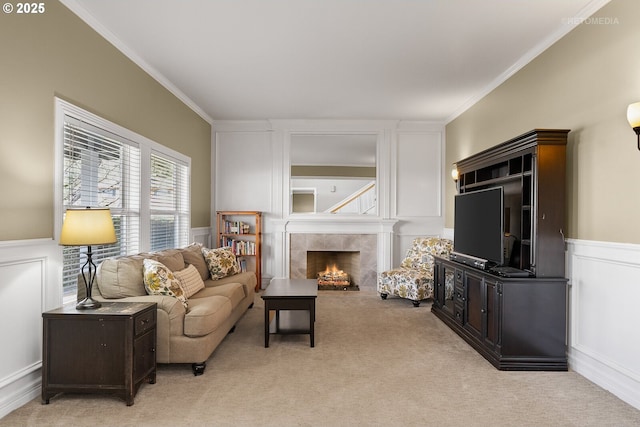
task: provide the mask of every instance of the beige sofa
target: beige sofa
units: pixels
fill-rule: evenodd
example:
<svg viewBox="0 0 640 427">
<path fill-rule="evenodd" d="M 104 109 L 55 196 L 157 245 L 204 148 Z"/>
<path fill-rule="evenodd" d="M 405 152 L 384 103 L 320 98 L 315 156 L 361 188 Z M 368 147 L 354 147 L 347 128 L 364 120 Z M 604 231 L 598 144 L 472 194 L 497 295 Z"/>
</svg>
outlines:
<svg viewBox="0 0 640 427">
<path fill-rule="evenodd" d="M 236 323 L 248 309 L 253 306 L 256 286 L 256 275 L 252 272 L 239 273 L 212 281 L 200 244 L 194 244 L 182 249 L 172 249 L 159 252 L 117 257 L 105 260 L 98 267 L 95 281 L 92 291 L 92 297 L 99 301 L 157 302 L 157 342 L 156 351 L 158 363 L 191 363 L 194 375 L 202 374 L 206 366 L 206 361 L 229 332 L 233 332 Z M 185 269 L 190 263 L 197 269 L 204 282 L 205 287 L 187 299 L 187 308 L 176 297 L 161 295 L 148 295 L 143 282 L 143 262 L 144 258 L 157 260 L 173 272 Z M 85 288 L 83 283 L 78 288 L 78 299 L 84 298 Z"/>
</svg>

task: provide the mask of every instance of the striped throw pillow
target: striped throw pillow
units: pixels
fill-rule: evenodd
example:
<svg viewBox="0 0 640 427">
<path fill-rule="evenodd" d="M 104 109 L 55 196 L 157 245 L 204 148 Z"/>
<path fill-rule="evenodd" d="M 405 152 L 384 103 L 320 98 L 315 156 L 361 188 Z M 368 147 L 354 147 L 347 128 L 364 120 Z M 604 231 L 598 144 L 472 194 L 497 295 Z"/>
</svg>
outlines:
<svg viewBox="0 0 640 427">
<path fill-rule="evenodd" d="M 179 280 L 187 298 L 189 298 L 200 290 L 205 288 L 205 285 L 200 274 L 195 266 L 190 264 L 187 268 L 173 273 L 175 277 Z"/>
</svg>

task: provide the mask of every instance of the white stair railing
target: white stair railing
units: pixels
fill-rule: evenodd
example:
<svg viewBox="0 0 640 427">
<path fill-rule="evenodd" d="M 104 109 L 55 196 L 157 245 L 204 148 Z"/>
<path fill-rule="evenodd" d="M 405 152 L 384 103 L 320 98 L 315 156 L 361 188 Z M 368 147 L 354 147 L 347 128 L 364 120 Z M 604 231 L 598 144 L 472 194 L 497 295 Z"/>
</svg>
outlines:
<svg viewBox="0 0 640 427">
<path fill-rule="evenodd" d="M 372 181 L 341 201 L 325 211 L 329 213 L 346 213 L 369 214 L 375 213 L 376 202 L 375 181 Z"/>
</svg>

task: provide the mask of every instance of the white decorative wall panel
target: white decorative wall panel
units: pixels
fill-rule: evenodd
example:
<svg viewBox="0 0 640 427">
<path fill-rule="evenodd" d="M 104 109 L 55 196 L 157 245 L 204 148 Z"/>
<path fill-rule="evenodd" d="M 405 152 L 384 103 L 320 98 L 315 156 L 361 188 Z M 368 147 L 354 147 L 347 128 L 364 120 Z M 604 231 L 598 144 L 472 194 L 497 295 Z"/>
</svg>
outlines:
<svg viewBox="0 0 640 427">
<path fill-rule="evenodd" d="M 417 133 L 399 132 L 397 136 L 396 156 L 395 217 L 441 217 L 442 184 L 442 144 L 440 132 L 423 132 Z"/>
<path fill-rule="evenodd" d="M 36 339 L 41 335 L 41 322 L 43 288 L 45 273 L 45 260 L 36 258 L 17 262 L 0 263 L 0 275 L 3 279 L 0 283 L 0 313 L 12 313 L 12 315 L 0 330 L 0 341 L 5 349 L 0 366 L 0 386 L 7 383 L 10 378 L 23 371 L 29 370 L 41 362 L 41 340 Z M 25 337 L 32 337 L 37 338 L 25 340 Z"/>
<path fill-rule="evenodd" d="M 601 360 L 640 381 L 640 340 L 638 336 L 638 324 L 629 321 L 629 314 L 636 312 L 638 308 L 638 299 L 629 297 L 633 295 L 640 296 L 640 265 L 626 264 L 611 260 L 580 256 L 575 256 L 573 263 L 575 274 L 572 289 L 574 293 L 574 321 L 573 346 L 586 354 Z M 595 315 L 597 312 L 606 316 Z"/>
<path fill-rule="evenodd" d="M 272 154 L 270 133 L 265 132 L 218 132 L 216 136 L 215 192 L 214 193 L 216 210 L 269 211 L 271 207 L 272 183 Z"/>
<path fill-rule="evenodd" d="M 572 369 L 631 404 L 640 408 L 640 340 L 638 336 L 635 314 L 638 310 L 637 303 L 640 299 L 640 246 L 614 243 L 570 240 L 568 246 L 568 273 L 570 281 L 570 312 L 569 361 Z"/>
<path fill-rule="evenodd" d="M 0 320 L 0 340 L 2 347 L 0 354 L 0 418 L 40 394 L 40 370 L 42 358 L 42 312 L 62 304 L 62 248 L 50 239 L 37 239 L 35 240 L 0 242 Z"/>
</svg>

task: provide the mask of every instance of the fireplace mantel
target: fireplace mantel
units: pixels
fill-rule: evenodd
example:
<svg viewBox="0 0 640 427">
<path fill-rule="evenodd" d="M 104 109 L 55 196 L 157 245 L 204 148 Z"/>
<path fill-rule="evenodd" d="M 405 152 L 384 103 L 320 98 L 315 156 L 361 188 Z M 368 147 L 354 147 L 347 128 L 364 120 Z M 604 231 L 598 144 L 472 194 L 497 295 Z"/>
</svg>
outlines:
<svg viewBox="0 0 640 427">
<path fill-rule="evenodd" d="M 291 257 L 291 236 L 298 234 L 343 235 L 366 235 L 375 236 L 375 262 L 369 270 L 375 269 L 375 274 L 391 268 L 392 260 L 395 226 L 400 221 L 393 219 L 383 219 L 379 217 L 371 217 L 340 215 L 341 216 L 331 215 L 315 214 L 313 215 L 292 215 L 285 219 L 273 221 L 275 236 L 275 252 L 282 255 L 277 257 L 279 261 L 276 265 L 276 277 L 289 277 Z"/>
<path fill-rule="evenodd" d="M 351 217 L 347 215 L 327 215 L 317 214 L 312 216 L 306 215 L 299 217 L 295 215 L 290 216 L 284 223 L 284 228 L 287 233 L 316 233 L 339 234 L 371 234 L 386 233 L 393 234 L 395 225 L 399 220 L 383 219 L 378 217 L 356 216 Z"/>
</svg>

